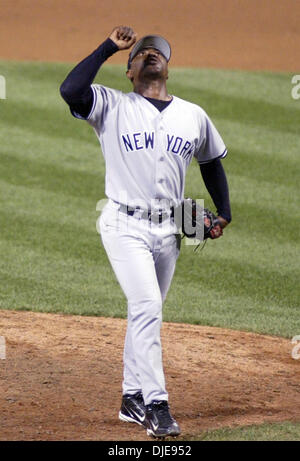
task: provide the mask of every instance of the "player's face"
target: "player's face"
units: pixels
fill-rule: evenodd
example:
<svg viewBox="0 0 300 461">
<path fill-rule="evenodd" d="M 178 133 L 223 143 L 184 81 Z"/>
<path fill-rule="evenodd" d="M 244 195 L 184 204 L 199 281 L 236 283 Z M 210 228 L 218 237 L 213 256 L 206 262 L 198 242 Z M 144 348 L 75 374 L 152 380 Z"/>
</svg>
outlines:
<svg viewBox="0 0 300 461">
<path fill-rule="evenodd" d="M 168 65 L 167 61 L 163 55 L 157 50 L 152 48 L 146 48 L 141 50 L 140 50 L 131 62 L 131 68 L 126 72 L 129 79 L 134 82 L 136 79 L 142 81 L 148 79 L 168 79 Z"/>
</svg>

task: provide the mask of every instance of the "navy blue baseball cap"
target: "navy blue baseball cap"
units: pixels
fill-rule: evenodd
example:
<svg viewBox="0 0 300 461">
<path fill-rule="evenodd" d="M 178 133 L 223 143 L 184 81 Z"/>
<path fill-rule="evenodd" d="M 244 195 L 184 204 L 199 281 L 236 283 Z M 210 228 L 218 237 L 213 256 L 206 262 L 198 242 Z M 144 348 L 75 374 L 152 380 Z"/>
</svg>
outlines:
<svg viewBox="0 0 300 461">
<path fill-rule="evenodd" d="M 131 51 L 129 55 L 128 64 L 128 69 L 130 68 L 131 62 L 140 50 L 147 48 L 153 48 L 158 50 L 165 58 L 169 62 L 171 55 L 171 49 L 170 45 L 167 40 L 160 36 L 156 35 L 149 35 L 141 38 L 134 46 Z"/>
</svg>

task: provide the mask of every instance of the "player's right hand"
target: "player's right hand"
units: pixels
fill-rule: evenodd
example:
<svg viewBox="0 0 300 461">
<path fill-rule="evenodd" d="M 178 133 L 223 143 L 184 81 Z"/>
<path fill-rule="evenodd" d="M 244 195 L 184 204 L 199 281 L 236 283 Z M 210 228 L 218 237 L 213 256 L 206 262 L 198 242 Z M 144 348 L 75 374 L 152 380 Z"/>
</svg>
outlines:
<svg viewBox="0 0 300 461">
<path fill-rule="evenodd" d="M 119 26 L 115 28 L 114 28 L 109 38 L 118 46 L 119 50 L 123 50 L 128 49 L 135 43 L 137 35 L 133 30 L 132 28 L 125 26 Z"/>
</svg>

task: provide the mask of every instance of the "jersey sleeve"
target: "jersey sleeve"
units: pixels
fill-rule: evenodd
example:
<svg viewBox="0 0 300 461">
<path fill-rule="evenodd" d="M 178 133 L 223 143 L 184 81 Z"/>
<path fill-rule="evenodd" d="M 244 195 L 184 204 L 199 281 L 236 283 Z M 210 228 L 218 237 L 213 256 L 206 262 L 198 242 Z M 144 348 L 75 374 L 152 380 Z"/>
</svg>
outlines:
<svg viewBox="0 0 300 461">
<path fill-rule="evenodd" d="M 199 164 L 202 164 L 210 162 L 217 158 L 224 158 L 227 154 L 227 149 L 224 142 L 215 126 L 205 111 L 202 110 L 200 114 L 200 132 L 199 143 L 196 150 L 194 155 L 196 158 Z"/>
<path fill-rule="evenodd" d="M 86 120 L 96 131 L 100 133 L 102 126 L 105 121 L 105 118 L 108 112 L 114 109 L 118 103 L 121 97 L 122 93 L 121 91 L 113 89 L 97 84 L 92 84 L 91 88 L 93 92 L 93 103 L 90 112 L 87 117 L 83 117 L 79 114 L 71 110 L 73 116 L 79 119 Z"/>
</svg>

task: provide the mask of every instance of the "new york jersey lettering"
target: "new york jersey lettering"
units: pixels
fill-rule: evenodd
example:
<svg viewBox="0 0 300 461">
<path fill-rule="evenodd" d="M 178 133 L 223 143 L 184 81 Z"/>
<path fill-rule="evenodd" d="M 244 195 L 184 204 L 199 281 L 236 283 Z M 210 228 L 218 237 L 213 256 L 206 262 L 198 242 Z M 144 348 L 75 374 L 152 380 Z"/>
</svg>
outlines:
<svg viewBox="0 0 300 461">
<path fill-rule="evenodd" d="M 140 150 L 143 149 L 147 149 L 151 148 L 153 151 L 154 147 L 154 132 L 148 132 L 140 133 L 142 132 L 137 132 L 137 133 L 122 135 L 122 140 L 127 152 Z"/>
<path fill-rule="evenodd" d="M 155 149 L 155 132 L 153 131 L 151 132 L 140 132 L 129 134 L 122 135 L 123 144 L 127 152 L 131 152 L 138 151 L 144 149 Z M 190 141 L 185 140 L 181 137 L 173 135 L 166 134 L 166 150 L 171 153 L 182 157 L 186 159 L 193 154 L 194 146 Z"/>
</svg>

